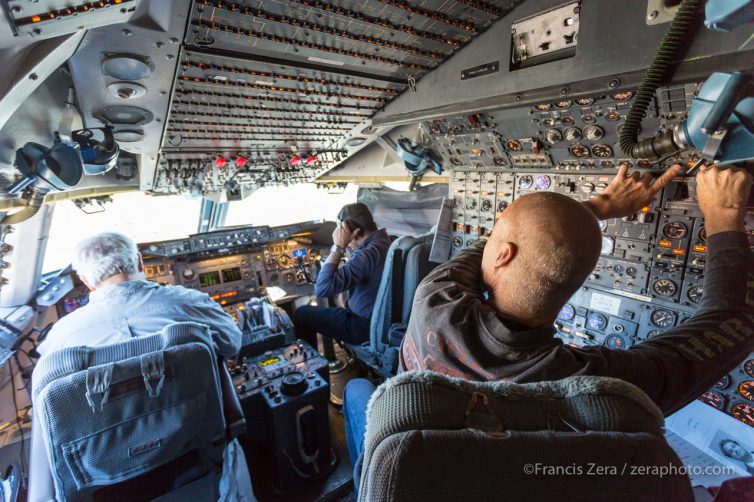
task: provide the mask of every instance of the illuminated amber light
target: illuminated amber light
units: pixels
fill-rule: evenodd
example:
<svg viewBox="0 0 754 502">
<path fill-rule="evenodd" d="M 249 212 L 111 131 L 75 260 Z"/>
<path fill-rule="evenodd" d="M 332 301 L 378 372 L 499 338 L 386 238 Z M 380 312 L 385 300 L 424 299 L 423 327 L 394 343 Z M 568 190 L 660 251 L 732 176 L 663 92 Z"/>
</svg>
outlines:
<svg viewBox="0 0 754 502">
<path fill-rule="evenodd" d="M 660 246 L 665 247 L 672 247 L 672 243 L 669 241 L 664 240 L 660 240 L 658 243 Z"/>
<path fill-rule="evenodd" d="M 673 254 L 678 255 L 683 255 L 685 254 L 685 250 L 676 248 L 677 249 L 673 249 Z"/>
<path fill-rule="evenodd" d="M 42 18 L 41 17 L 37 15 L 38 16 L 33 16 L 31 19 L 32 22 L 37 23 L 35 22 L 40 22 Z"/>
<path fill-rule="evenodd" d="M 706 253 L 708 247 L 700 245 L 695 245 L 692 249 L 696 252 Z"/>
</svg>

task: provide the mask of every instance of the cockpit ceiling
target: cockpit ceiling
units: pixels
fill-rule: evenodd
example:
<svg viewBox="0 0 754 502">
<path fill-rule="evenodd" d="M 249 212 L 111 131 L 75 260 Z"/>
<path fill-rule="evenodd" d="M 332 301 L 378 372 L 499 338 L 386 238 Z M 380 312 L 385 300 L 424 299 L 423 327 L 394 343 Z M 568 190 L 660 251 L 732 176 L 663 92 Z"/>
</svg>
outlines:
<svg viewBox="0 0 754 502">
<path fill-rule="evenodd" d="M 410 92 L 413 84 L 519 3 L 510 1 L 440 0 L 410 1 L 375 0 L 359 1 L 275 0 L 235 2 L 220 0 L 196 0 L 192 5 L 178 67 L 155 189 L 160 192 L 159 171 L 172 168 L 174 174 L 191 164 L 194 170 L 210 170 L 220 155 L 231 163 L 242 157 L 249 185 L 272 180 L 260 172 L 274 170 L 273 180 L 288 182 L 309 181 L 335 166 L 348 151 L 347 139 L 369 133 L 370 118 L 402 92 Z M 310 163 L 290 160 L 298 156 Z"/>
</svg>

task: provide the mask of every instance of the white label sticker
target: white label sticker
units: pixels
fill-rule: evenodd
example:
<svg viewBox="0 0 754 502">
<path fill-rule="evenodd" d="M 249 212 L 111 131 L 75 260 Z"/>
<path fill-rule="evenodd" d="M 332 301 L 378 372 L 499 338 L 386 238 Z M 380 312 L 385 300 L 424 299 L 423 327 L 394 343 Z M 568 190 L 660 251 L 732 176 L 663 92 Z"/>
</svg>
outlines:
<svg viewBox="0 0 754 502">
<path fill-rule="evenodd" d="M 621 301 L 620 299 L 595 292 L 592 295 L 590 302 L 590 309 L 597 310 L 616 316 L 619 314 Z"/>
</svg>

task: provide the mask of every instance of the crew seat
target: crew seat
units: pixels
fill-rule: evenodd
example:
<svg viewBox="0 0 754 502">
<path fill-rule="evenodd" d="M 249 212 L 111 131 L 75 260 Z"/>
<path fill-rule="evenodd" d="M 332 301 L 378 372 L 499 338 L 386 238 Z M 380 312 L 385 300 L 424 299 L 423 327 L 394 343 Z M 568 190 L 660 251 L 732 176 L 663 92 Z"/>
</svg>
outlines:
<svg viewBox="0 0 754 502">
<path fill-rule="evenodd" d="M 583 376 L 529 384 L 505 382 L 469 382 L 428 371 L 413 371 L 400 374 L 377 388 L 369 403 L 358 500 L 364 502 L 487 500 L 567 500 L 580 501 L 693 500 L 691 485 L 680 460 L 664 438 L 662 413 L 646 394 L 635 386 L 614 378 Z"/>
<path fill-rule="evenodd" d="M 410 315 L 415 292 L 419 284 L 437 264 L 428 261 L 434 234 L 430 233 L 416 237 L 410 236 L 400 237 L 393 241 L 388 250 L 375 305 L 372 312 L 370 331 L 370 340 L 360 345 L 348 345 L 359 360 L 375 371 L 384 378 L 388 378 L 396 374 L 400 347 Z"/>
<path fill-rule="evenodd" d="M 245 429 L 242 412 L 225 367 L 216 357 L 208 327 L 188 322 L 169 325 L 157 334 L 135 338 L 123 343 L 97 347 L 78 347 L 66 348 L 43 357 L 33 372 L 33 415 L 29 501 L 114 500 L 217 500 L 225 450 L 230 440 Z"/>
</svg>

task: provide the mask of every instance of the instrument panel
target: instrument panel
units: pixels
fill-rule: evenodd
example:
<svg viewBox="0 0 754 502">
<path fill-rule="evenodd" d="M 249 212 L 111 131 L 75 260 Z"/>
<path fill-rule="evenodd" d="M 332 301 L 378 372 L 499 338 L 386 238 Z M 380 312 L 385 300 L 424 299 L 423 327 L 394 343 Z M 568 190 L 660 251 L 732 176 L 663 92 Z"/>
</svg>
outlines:
<svg viewBox="0 0 754 502">
<path fill-rule="evenodd" d="M 140 244 L 139 247 L 144 257 L 144 269 L 147 279 L 165 285 L 177 285 L 205 292 L 231 313 L 235 312 L 234 305 L 244 302 L 253 297 L 264 296 L 268 287 L 280 287 L 287 296 L 307 295 L 312 293 L 322 256 L 328 253 L 329 246 L 315 239 L 317 231 L 324 226 L 318 222 L 277 227 L 242 227 L 194 235 L 186 239 Z"/>
<path fill-rule="evenodd" d="M 688 151 L 659 163 L 629 158 L 621 150 L 617 137 L 635 95 L 631 89 L 600 95 L 537 104 L 479 114 L 448 117 L 424 122 L 421 127 L 433 140 L 431 148 L 443 158 L 443 165 L 449 168 L 449 196 L 452 200 L 452 255 L 483 237 L 489 236 L 499 215 L 518 197 L 542 191 L 557 192 L 582 201 L 605 190 L 621 163 L 638 170 L 661 171 L 675 161 L 688 166 L 700 159 L 698 152 Z M 602 247 L 598 263 L 579 291 L 563 307 L 555 324 L 557 336 L 576 346 L 602 345 L 615 349 L 627 349 L 686 321 L 694 312 L 704 293 L 703 284 L 706 253 L 706 236 L 703 216 L 696 202 L 694 177 L 674 179 L 649 205 L 631 216 L 601 221 Z M 698 399 L 754 427 L 754 354 Z M 689 83 L 659 89 L 642 123 L 645 137 L 682 121 L 699 84 Z M 745 223 L 754 249 L 754 199 Z"/>
</svg>

